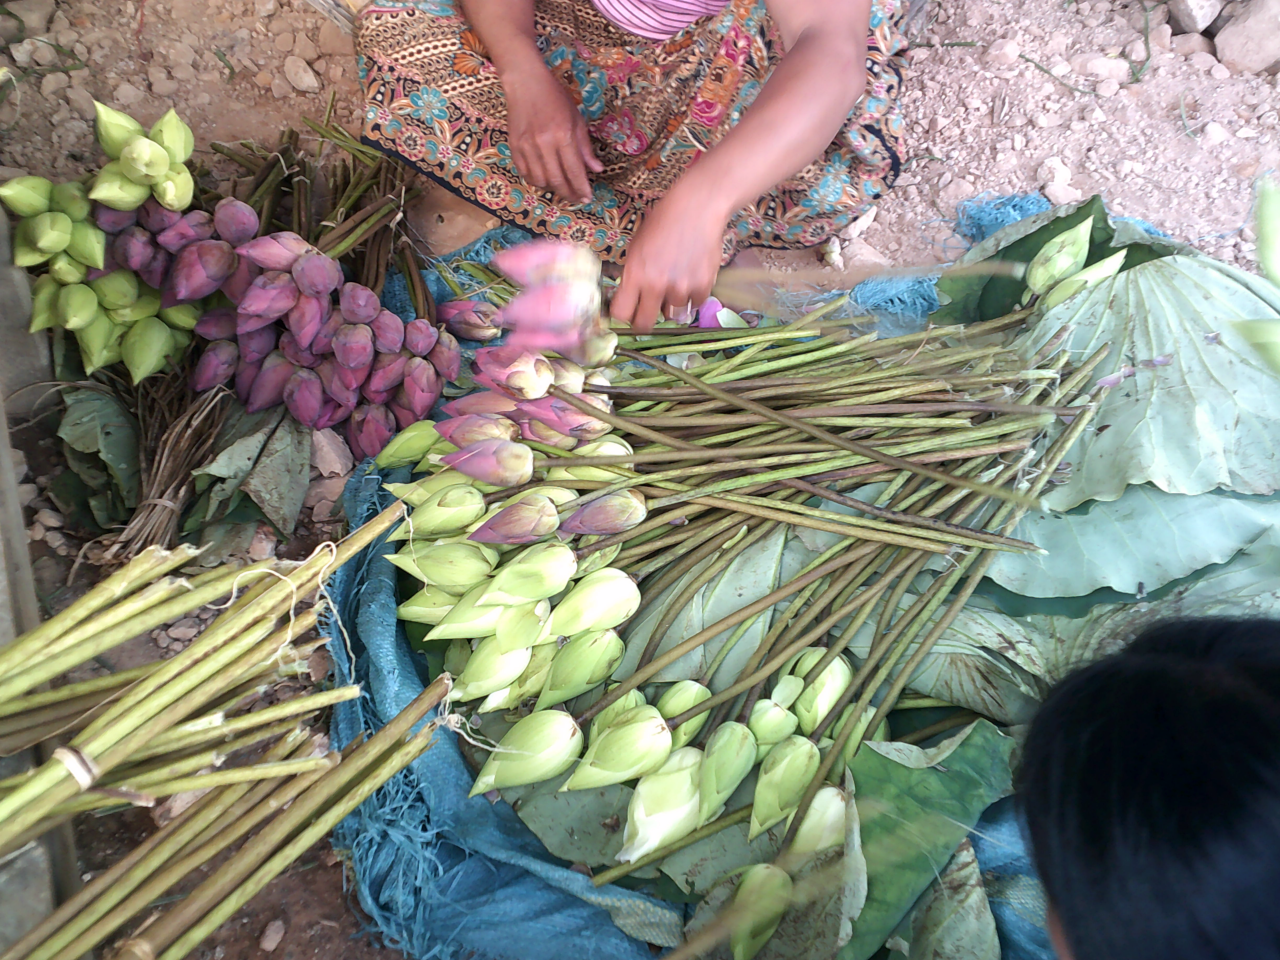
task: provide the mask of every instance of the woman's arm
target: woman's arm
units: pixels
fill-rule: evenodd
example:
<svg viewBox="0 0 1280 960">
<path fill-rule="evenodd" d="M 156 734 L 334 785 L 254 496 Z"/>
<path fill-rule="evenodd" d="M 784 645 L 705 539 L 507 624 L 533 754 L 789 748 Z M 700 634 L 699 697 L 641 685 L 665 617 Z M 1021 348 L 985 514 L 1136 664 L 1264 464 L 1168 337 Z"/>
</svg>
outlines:
<svg viewBox="0 0 1280 960">
<path fill-rule="evenodd" d="M 695 307 L 707 297 L 717 274 L 724 230 L 732 215 L 820 156 L 835 137 L 865 89 L 870 0 L 769 0 L 769 10 L 782 35 L 786 53 L 741 121 L 714 147 L 696 161 L 649 214 L 630 246 L 624 276 L 611 305 L 612 316 L 647 330 L 665 307 L 677 310 L 691 302 Z"/>
<path fill-rule="evenodd" d="M 564 199 L 588 202 L 592 194 L 587 169 L 598 172 L 603 168 L 592 149 L 585 123 L 570 95 L 548 70 L 535 43 L 533 0 L 461 0 L 466 19 L 479 36 L 501 80 L 508 107 L 508 130 L 512 159 L 522 177 L 534 186 L 551 189 Z"/>
</svg>

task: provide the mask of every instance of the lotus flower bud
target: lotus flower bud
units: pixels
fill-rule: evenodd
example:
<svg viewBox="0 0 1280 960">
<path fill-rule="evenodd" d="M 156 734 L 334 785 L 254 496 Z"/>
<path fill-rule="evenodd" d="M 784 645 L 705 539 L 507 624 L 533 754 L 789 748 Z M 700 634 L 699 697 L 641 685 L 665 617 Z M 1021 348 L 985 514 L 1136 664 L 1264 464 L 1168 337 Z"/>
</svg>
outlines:
<svg viewBox="0 0 1280 960">
<path fill-rule="evenodd" d="M 563 280 L 594 282 L 600 275 L 600 261 L 587 245 L 548 239 L 536 239 L 497 251 L 490 265 L 521 286 L 530 286 Z"/>
<path fill-rule="evenodd" d="M 229 308 L 219 307 L 207 311 L 201 316 L 193 329 L 196 334 L 208 340 L 233 340 L 236 335 L 236 325 L 235 312 Z"/>
<path fill-rule="evenodd" d="M 403 382 L 405 369 L 410 358 L 408 355 L 379 353 L 375 356 L 368 379 L 364 386 L 367 391 L 374 391 L 382 393 L 391 393 Z"/>
<path fill-rule="evenodd" d="M 95 201 L 92 205 L 94 223 L 106 234 L 114 234 L 133 225 L 138 219 L 137 210 L 118 210 Z"/>
<path fill-rule="evenodd" d="M 331 303 L 328 308 L 330 312 L 324 320 L 308 348 L 317 355 L 331 354 L 333 340 L 345 324 L 341 314 L 332 308 Z"/>
<path fill-rule="evenodd" d="M 790 856 L 802 860 L 832 848 L 843 848 L 846 835 L 846 814 L 847 798 L 843 790 L 831 785 L 824 785 L 816 793 L 804 818 L 798 828 L 790 848 Z M 788 819 L 788 827 L 794 816 L 794 812 Z"/>
<path fill-rule="evenodd" d="M 762 762 L 776 745 L 793 735 L 799 724 L 798 718 L 792 713 L 773 699 L 761 697 L 753 706 L 748 721 L 748 726 L 755 738 L 757 746 L 755 757 L 756 762 Z"/>
<path fill-rule="evenodd" d="M 747 726 L 736 722 L 726 722 L 716 729 L 707 742 L 701 772 L 698 826 L 705 825 L 720 816 L 728 799 L 748 775 L 755 764 L 757 749 L 755 737 Z"/>
<path fill-rule="evenodd" d="M 473 341 L 486 342 L 501 336 L 502 330 L 498 322 L 497 309 L 490 304 L 476 301 L 465 301 L 439 305 L 438 316 L 445 329 L 458 339 Z"/>
<path fill-rule="evenodd" d="M 333 341 L 333 350 L 335 358 L 339 365 L 352 369 L 363 367 L 373 362 L 375 353 L 373 334 L 369 326 L 362 324 L 345 323 L 339 330 Z"/>
<path fill-rule="evenodd" d="M 329 399 L 325 401 L 320 421 L 315 425 L 315 429 L 320 430 L 332 427 L 348 419 L 354 410 L 354 406 L 346 406 L 333 399 Z"/>
<path fill-rule="evenodd" d="M 616 559 L 622 548 L 621 543 L 616 543 L 611 546 L 593 552 L 584 558 L 579 565 L 579 575 L 583 576 L 609 566 Z M 603 538 L 591 536 L 584 536 L 579 539 L 578 543 L 580 547 L 588 546 Z"/>
<path fill-rule="evenodd" d="M 620 716 L 597 737 L 593 739 L 580 763 L 561 790 L 593 789 L 644 776 L 660 769 L 671 753 L 671 735 L 665 721 L 654 706 L 645 705 L 634 709 Z"/>
<path fill-rule="evenodd" d="M 126 211 L 137 209 L 151 194 L 151 188 L 145 185 L 136 183 L 126 176 L 118 161 L 113 161 L 104 165 L 95 177 L 88 195 L 90 199 L 116 210 Z"/>
<path fill-rule="evenodd" d="M 20 221 L 13 230 L 13 262 L 15 266 L 24 267 L 31 267 L 45 262 L 50 258 L 50 254 L 41 252 L 29 239 L 30 229 L 30 221 Z"/>
<path fill-rule="evenodd" d="M 806 735 L 812 733 L 831 710 L 835 703 L 848 687 L 852 679 L 852 671 L 846 659 L 838 656 L 816 677 L 810 679 L 807 675 L 827 652 L 826 648 L 810 648 L 797 655 L 784 669 L 783 673 L 809 681 L 807 686 L 794 702 L 792 709 L 798 719 L 801 731 Z"/>
<path fill-rule="evenodd" d="M 57 212 L 45 212 L 25 221 L 28 241 L 42 253 L 51 255 L 66 249 L 71 239 L 72 222 L 65 214 Z"/>
<path fill-rule="evenodd" d="M 253 282 L 261 275 L 262 271 L 256 264 L 244 257 L 237 257 L 236 267 L 220 287 L 221 291 L 232 304 L 238 305 L 243 299 Z"/>
<path fill-rule="evenodd" d="M 459 639 L 449 641 L 443 659 L 443 671 L 454 677 L 460 675 L 472 653 L 471 641 Z"/>
<path fill-rule="evenodd" d="M 776 865 L 762 863 L 750 866 L 741 877 L 734 895 L 733 908 L 743 918 L 731 929 L 729 941 L 733 960 L 750 960 L 763 948 L 775 931 L 791 900 L 793 883 L 786 871 Z"/>
<path fill-rule="evenodd" d="M 339 300 L 339 309 L 348 323 L 357 324 L 370 324 L 382 309 L 377 295 L 367 287 L 352 281 L 342 285 Z"/>
<path fill-rule="evenodd" d="M 399 317 L 387 310 L 381 310 L 370 325 L 374 339 L 375 349 L 381 353 L 388 354 L 396 354 L 400 352 L 404 344 L 405 334 L 405 325 Z"/>
<path fill-rule="evenodd" d="M 136 300 L 139 292 L 138 280 L 135 274 L 127 270 L 118 270 L 90 282 L 90 286 L 104 309 L 116 309 L 128 306 Z"/>
<path fill-rule="evenodd" d="M 158 313 L 161 319 L 172 328 L 183 331 L 193 331 L 203 314 L 203 307 L 198 303 L 186 303 L 168 307 L 161 306 Z"/>
<path fill-rule="evenodd" d="M 157 249 L 150 260 L 138 273 L 140 279 L 149 286 L 158 289 L 165 287 L 170 265 L 172 258 L 170 254 L 162 249 Z"/>
<path fill-rule="evenodd" d="M 513 422 L 497 414 L 471 414 L 442 421 L 436 427 L 441 436 L 459 448 L 487 439 L 515 440 L 518 435 L 518 428 Z"/>
<path fill-rule="evenodd" d="M 543 686 L 555 653 L 555 646 L 547 644 L 531 647 L 529 664 L 519 678 L 507 687 L 489 694 L 477 709 L 480 714 L 517 708 L 524 699 L 538 694 Z"/>
<path fill-rule="evenodd" d="M 112 254 L 116 262 L 129 270 L 139 271 L 150 261 L 156 250 L 151 234 L 139 226 L 133 226 L 116 235 L 112 242 Z"/>
<path fill-rule="evenodd" d="M 641 523 L 647 516 L 643 495 L 633 491 L 622 491 L 600 497 L 585 504 L 568 517 L 560 526 L 563 531 L 570 534 L 611 535 L 629 530 Z"/>
<path fill-rule="evenodd" d="M 862 741 L 883 741 L 888 739 L 889 731 L 887 720 L 882 720 L 876 730 L 867 733 L 867 727 L 877 711 L 876 705 L 869 705 L 864 710 L 852 729 L 843 751 L 843 766 L 837 765 L 833 767 L 833 773 L 838 773 L 852 761 Z M 832 728 L 833 733 L 842 730 L 852 714 L 856 705 L 850 704 L 842 713 L 840 718 Z"/>
<path fill-rule="evenodd" d="M 486 390 L 461 397 L 443 405 L 442 410 L 451 417 L 460 417 L 475 414 L 505 414 L 516 410 L 516 401 L 511 398 L 493 391 Z"/>
<path fill-rule="evenodd" d="M 104 312 L 99 312 L 90 323 L 75 332 L 86 374 L 91 374 L 102 367 L 120 359 L 119 339 L 123 331 L 111 322 Z"/>
<path fill-rule="evenodd" d="M 592 719 L 589 734 L 592 743 L 602 734 L 604 730 L 611 726 L 621 717 L 632 710 L 646 705 L 645 697 L 641 691 L 633 689 L 605 708 Z M 611 690 L 618 684 L 612 684 L 606 689 Z"/>
<path fill-rule="evenodd" d="M 447 487 L 460 484 L 465 485 L 475 485 L 474 481 L 456 471 L 445 469 L 409 484 L 391 483 L 384 484 L 383 488 L 411 507 L 415 508 L 425 503 L 430 496 Z M 409 453 L 406 449 L 405 456 L 394 461 L 378 465 L 384 467 L 401 466 L 411 463 L 412 459 L 405 459 Z M 410 429 L 406 429 L 396 436 L 413 433 Z M 420 421 L 427 426 L 433 426 L 429 421 Z M 394 442 L 385 449 L 392 449 Z"/>
<path fill-rule="evenodd" d="M 1053 286 L 1040 303 L 1040 308 L 1046 312 L 1088 287 L 1103 280 L 1118 274 L 1123 267 L 1129 248 L 1125 247 L 1114 254 L 1096 263 L 1084 268 Z"/>
<path fill-rule="evenodd" d="M 33 333 L 61 325 L 57 306 L 59 293 L 62 288 L 59 281 L 47 274 L 36 279 L 33 284 L 31 293 L 32 299 L 32 306 L 29 332 Z"/>
<path fill-rule="evenodd" d="M 56 312 L 58 325 L 71 330 L 79 330 L 85 328 L 97 318 L 100 312 L 98 299 L 91 287 L 81 284 L 75 284 L 61 288 L 57 295 Z"/>
<path fill-rule="evenodd" d="M 597 282 L 592 280 L 585 282 L 553 282 L 524 290 L 501 309 L 503 324 L 525 337 L 542 335 L 563 336 L 567 334 L 573 336 L 600 311 L 600 294 Z"/>
<path fill-rule="evenodd" d="M 462 673 L 457 679 L 451 694 L 453 700 L 463 702 L 484 697 L 515 682 L 528 666 L 531 656 L 531 648 L 503 651 L 498 648 L 493 637 L 482 640 L 474 649 Z"/>
<path fill-rule="evenodd" d="M 427 319 L 415 319 L 404 325 L 404 347 L 417 357 L 426 357 L 437 342 L 439 334 L 436 328 Z"/>
<path fill-rule="evenodd" d="M 125 333 L 121 342 L 121 355 L 135 385 L 164 367 L 166 358 L 173 345 L 172 334 L 162 320 L 154 316 L 140 319 Z"/>
<path fill-rule="evenodd" d="M 592 325 L 578 341 L 566 344 L 562 351 L 564 356 L 588 368 L 600 367 L 610 362 L 616 353 L 618 342 L 618 335 L 601 324 Z"/>
<path fill-rule="evenodd" d="M 560 433 L 540 422 L 535 420 L 524 420 L 519 423 L 519 434 L 522 439 L 533 441 L 564 450 L 573 450 L 579 442 L 574 438 Z"/>
<path fill-rule="evenodd" d="M 438 442 L 440 437 L 435 424 L 429 421 L 420 421 L 400 431 L 378 456 L 376 463 L 378 467 L 386 469 L 414 464 L 422 459 Z M 456 474 L 453 483 L 464 483 L 466 479 Z M 411 505 L 421 506 L 425 501 Z"/>
<path fill-rule="evenodd" d="M 525 785 L 555 778 L 564 773 L 582 752 L 583 738 L 581 730 L 569 714 L 559 711 L 538 711 L 520 720 L 505 734 L 480 771 L 469 794 L 473 797 L 493 790 Z"/>
<path fill-rule="evenodd" d="M 466 484 L 455 484 L 435 492 L 409 516 L 397 532 L 396 538 L 403 536 L 413 539 L 433 539 L 458 534 L 483 515 L 485 511 L 484 495 L 478 489 Z"/>
<path fill-rule="evenodd" d="M 1261 271 L 1273 284 L 1280 285 L 1280 184 L 1272 177 L 1264 176 L 1257 182 L 1257 197 L 1255 211 L 1255 231 L 1257 235 L 1256 250 Z"/>
<path fill-rule="evenodd" d="M 92 223 L 86 220 L 72 224 L 69 243 L 65 251 L 70 256 L 87 267 L 98 269 L 104 268 L 106 253 L 106 234 Z"/>
<path fill-rule="evenodd" d="M 282 395 L 283 401 L 291 416 L 303 425 L 314 428 L 314 424 L 320 420 L 324 401 L 324 392 L 320 379 L 313 371 L 303 368 L 297 368 L 285 384 Z"/>
<path fill-rule="evenodd" d="M 592 689 L 606 680 L 621 661 L 625 651 L 623 642 L 615 631 L 607 629 L 582 633 L 571 638 L 556 654 L 544 689 L 539 697 L 536 709 L 546 709 L 573 698 Z"/>
<path fill-rule="evenodd" d="M 529 493 L 518 502 L 499 510 L 468 536 L 470 540 L 487 543 L 514 544 L 531 543 L 555 532 L 559 524 L 555 503 L 549 497 Z"/>
<path fill-rule="evenodd" d="M 505 608 L 494 606 L 478 606 L 475 601 L 486 588 L 482 582 L 474 587 L 461 597 L 453 607 L 426 636 L 424 640 L 492 638 L 500 618 Z M 513 651 L 498 649 L 498 645 L 489 642 L 489 656 L 496 656 Z M 527 660 L 517 673 L 492 689 L 504 687 L 517 678 L 527 665 Z M 494 692 L 489 690 L 480 696 Z M 513 668 L 509 664 L 506 669 Z M 478 646 L 474 652 L 479 652 Z"/>
<path fill-rule="evenodd" d="M 577 562 L 573 549 L 566 544 L 555 541 L 533 545 L 502 566 L 491 582 L 482 602 L 497 604 L 520 604 L 552 597 L 564 590 L 576 572 Z"/>
<path fill-rule="evenodd" d="M 116 324 L 131 325 L 144 318 L 157 316 L 159 312 L 161 299 L 159 292 L 151 288 L 141 288 L 138 297 L 130 306 L 109 310 L 108 315 Z M 161 317 L 161 322 L 166 322 L 165 318 Z"/>
<path fill-rule="evenodd" d="M 139 184 L 154 185 L 167 175 L 170 165 L 170 158 L 164 147 L 144 136 L 137 136 L 130 140 L 123 148 L 118 159 L 121 169 L 128 178 Z"/>
<path fill-rule="evenodd" d="M 149 138 L 163 147 L 172 163 L 177 164 L 184 163 L 192 154 L 194 147 L 194 138 L 193 133 L 172 107 L 154 124 L 149 133 Z"/>
<path fill-rule="evenodd" d="M 248 259 L 264 270 L 289 272 L 302 254 L 315 249 L 301 237 L 289 231 L 284 231 L 256 238 L 236 248 L 237 254 Z"/>
<path fill-rule="evenodd" d="M 309 349 L 330 313 L 331 307 L 329 300 L 301 294 L 285 316 L 285 324 L 300 348 Z"/>
<path fill-rule="evenodd" d="M 343 283 L 342 269 L 336 260 L 316 250 L 311 250 L 300 255 L 291 268 L 293 277 L 300 291 L 310 296 L 326 298 Z"/>
<path fill-rule="evenodd" d="M 168 210 L 160 205 L 154 197 L 149 197 L 138 209 L 136 213 L 138 224 L 150 232 L 158 235 L 181 221 L 183 214 L 179 211 Z"/>
<path fill-rule="evenodd" d="M 607 434 L 612 428 L 608 423 L 581 411 L 556 397 L 544 397 L 538 400 L 524 401 L 517 404 L 517 410 L 531 419 L 535 419 L 559 433 L 581 440 L 595 440 Z M 590 398 L 592 394 L 578 394 L 579 399 Z"/>
<path fill-rule="evenodd" d="M 819 748 L 806 738 L 793 735 L 775 746 L 762 763 L 753 800 L 749 840 L 780 822 L 794 812 L 821 762 Z"/>
<path fill-rule="evenodd" d="M 490 605 L 492 609 L 501 611 L 494 633 L 498 645 L 504 649 L 535 646 L 548 646 L 554 654 L 559 649 L 549 631 L 551 604 L 547 599 L 514 606 Z M 540 694 L 543 689 L 541 685 L 535 693 Z"/>
<path fill-rule="evenodd" d="M 87 219 L 91 211 L 91 205 L 87 195 L 87 188 L 80 182 L 70 181 L 53 186 L 49 195 L 48 210 L 64 213 L 72 222 L 80 222 Z M 0 198 L 4 188 L 0 187 Z"/>
<path fill-rule="evenodd" d="M 427 585 L 408 600 L 400 604 L 397 610 L 398 619 L 432 625 L 438 624 L 457 602 L 458 598 L 432 585 Z"/>
<path fill-rule="evenodd" d="M 338 366 L 335 360 L 328 358 L 320 363 L 315 369 L 322 382 L 326 394 L 342 405 L 353 408 L 359 401 L 359 391 L 358 386 L 350 387 L 338 377 L 338 372 L 344 369 Z"/>
<path fill-rule="evenodd" d="M 279 337 L 279 348 L 291 362 L 297 366 L 309 369 L 313 369 L 319 366 L 321 362 L 321 358 L 298 346 L 296 339 L 291 332 L 285 331 Z"/>
<path fill-rule="evenodd" d="M 700 771 L 703 761 L 702 751 L 691 747 L 675 748 L 659 770 L 640 778 L 630 799 L 623 839 L 625 844 L 615 857 L 619 862 L 629 863 L 639 859 L 667 844 L 675 842 L 691 833 L 698 825 Z"/>
<path fill-rule="evenodd" d="M 215 206 L 212 219 L 215 230 L 219 238 L 237 247 L 247 243 L 255 237 L 259 228 L 259 217 L 253 207 L 233 197 L 225 197 Z"/>
<path fill-rule="evenodd" d="M 530 400 L 545 396 L 554 378 L 554 372 L 550 364 L 542 356 L 505 346 L 478 349 L 474 364 L 477 383 L 519 399 Z"/>
<path fill-rule="evenodd" d="M 568 359 L 557 357 L 548 359 L 553 371 L 553 385 L 571 393 L 579 393 L 583 391 L 584 387 L 585 372 L 581 366 Z"/>
<path fill-rule="evenodd" d="M 428 353 L 427 358 L 445 381 L 456 382 L 460 374 L 462 357 L 460 347 L 455 337 L 448 330 L 439 330 L 437 343 Z"/>
<path fill-rule="evenodd" d="M 262 360 L 261 367 L 249 392 L 245 406 L 247 413 L 255 413 L 278 405 L 283 402 L 284 387 L 297 369 L 278 351 L 273 351 Z M 251 364 L 255 362 L 245 358 L 242 347 L 241 360 L 242 364 Z"/>
<path fill-rule="evenodd" d="M 531 479 L 533 470 L 533 452 L 522 444 L 503 440 L 493 439 L 480 441 L 442 458 L 442 462 L 476 479 L 501 487 L 515 486 L 526 483 Z"/>
<path fill-rule="evenodd" d="M 238 305 L 239 316 L 257 316 L 273 320 L 285 316 L 298 300 L 299 292 L 290 274 L 282 271 L 266 271 L 253 281 Z"/>
<path fill-rule="evenodd" d="M 606 568 L 583 577 L 557 606 L 553 615 L 552 632 L 559 636 L 572 636 L 583 632 L 615 628 L 632 616 L 640 605 L 640 592 L 633 579 L 623 571 L 615 568 Z"/>
<path fill-rule="evenodd" d="M 37 176 L 21 176 L 10 180 L 0 186 L 0 199 L 10 211 L 18 217 L 27 218 L 36 216 L 49 211 L 53 185 L 48 179 Z"/>
<path fill-rule="evenodd" d="M 166 209 L 177 211 L 186 210 L 191 204 L 194 194 L 194 181 L 187 167 L 182 164 L 173 164 L 163 178 L 152 187 L 152 195 Z"/>
<path fill-rule="evenodd" d="M 251 364 L 240 361 L 237 366 L 235 373 L 234 389 L 241 404 L 247 404 L 255 381 L 263 364 L 259 363 Z"/>
<path fill-rule="evenodd" d="M 75 284 L 84 282 L 88 271 L 85 265 L 76 260 L 65 251 L 52 255 L 49 261 L 48 274 L 61 284 Z"/>
<path fill-rule="evenodd" d="M 170 291 L 177 302 L 187 302 L 201 299 L 213 293 L 235 270 L 237 258 L 232 247 L 224 241 L 202 240 L 191 244 L 182 249 L 175 258 L 170 278 Z"/>
<path fill-rule="evenodd" d="M 711 697 L 711 691 L 702 684 L 692 680 L 683 680 L 675 683 L 661 696 L 656 705 L 660 713 L 666 718 L 670 719 L 688 710 Z M 673 749 L 683 747 L 694 739 L 710 716 L 705 712 L 673 729 Z"/>
<path fill-rule="evenodd" d="M 241 359 L 248 363 L 254 363 L 264 359 L 276 349 L 277 337 L 275 329 L 268 327 L 236 335 Z"/>
<path fill-rule="evenodd" d="M 209 239 L 214 236 L 215 226 L 212 217 L 204 211 L 190 211 L 156 236 L 156 243 L 169 252 L 176 253 L 192 242 Z"/>
<path fill-rule="evenodd" d="M 396 431 L 396 424 L 391 414 L 384 406 L 370 404 L 356 407 L 348 421 L 347 438 L 354 454 L 361 459 L 376 456 L 392 438 Z"/>
<path fill-rule="evenodd" d="M 1028 264 L 1025 279 L 1026 286 L 1033 293 L 1039 295 L 1044 294 L 1057 283 L 1076 273 L 1084 266 L 1088 253 L 1093 220 L 1092 215 L 1045 243 Z"/>
<path fill-rule="evenodd" d="M 144 134 L 144 130 L 138 122 L 128 115 L 95 101 L 95 136 L 104 153 L 113 160 L 118 159 L 126 145 L 135 138 Z"/>
<path fill-rule="evenodd" d="M 226 383 L 236 374 L 238 362 L 238 349 L 235 343 L 224 339 L 213 341 L 207 345 L 192 373 L 191 387 L 194 392 L 203 392 Z"/>
</svg>

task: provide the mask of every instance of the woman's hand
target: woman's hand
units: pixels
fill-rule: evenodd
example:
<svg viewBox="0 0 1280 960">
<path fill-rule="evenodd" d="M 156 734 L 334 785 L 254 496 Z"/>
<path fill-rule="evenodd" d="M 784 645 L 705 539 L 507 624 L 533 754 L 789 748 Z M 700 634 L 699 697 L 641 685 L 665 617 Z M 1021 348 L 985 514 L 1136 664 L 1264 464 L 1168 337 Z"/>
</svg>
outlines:
<svg viewBox="0 0 1280 960">
<path fill-rule="evenodd" d="M 688 309 L 695 309 L 709 296 L 720 267 L 724 234 L 728 218 L 704 195 L 700 197 L 678 184 L 652 207 L 628 247 L 627 258 L 621 281 L 610 303 L 610 315 L 642 332 L 650 331 L 664 310 L 678 316 Z"/>
<path fill-rule="evenodd" d="M 552 191 L 566 201 L 589 202 L 593 197 L 587 170 L 598 173 L 604 168 L 593 152 L 586 125 L 570 94 L 540 61 L 514 74 L 506 74 L 501 78 L 508 105 L 509 141 L 512 158 L 520 175 L 532 185 Z"/>
</svg>

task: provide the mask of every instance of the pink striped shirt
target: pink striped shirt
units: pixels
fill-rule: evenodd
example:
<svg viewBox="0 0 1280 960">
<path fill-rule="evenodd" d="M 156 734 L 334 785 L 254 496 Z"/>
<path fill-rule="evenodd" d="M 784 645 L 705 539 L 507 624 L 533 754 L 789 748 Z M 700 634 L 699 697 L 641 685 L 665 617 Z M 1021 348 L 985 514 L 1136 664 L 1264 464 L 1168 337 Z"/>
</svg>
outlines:
<svg viewBox="0 0 1280 960">
<path fill-rule="evenodd" d="M 718 13 L 727 6 L 727 0 L 592 0 L 593 4 L 603 15 L 620 28 L 647 38 L 657 40 L 669 39 L 694 22 L 704 17 Z"/>
</svg>

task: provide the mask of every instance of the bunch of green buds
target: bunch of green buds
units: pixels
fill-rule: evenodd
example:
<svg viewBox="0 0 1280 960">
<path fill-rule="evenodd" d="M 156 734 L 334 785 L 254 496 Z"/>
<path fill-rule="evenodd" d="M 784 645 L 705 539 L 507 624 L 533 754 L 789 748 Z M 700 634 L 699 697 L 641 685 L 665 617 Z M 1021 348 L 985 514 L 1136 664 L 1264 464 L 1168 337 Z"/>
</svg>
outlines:
<svg viewBox="0 0 1280 960">
<path fill-rule="evenodd" d="M 96 118 L 95 131 L 100 146 L 110 159 L 94 179 L 88 197 L 114 210 L 129 211 L 141 206 L 151 196 L 167 210 L 181 211 L 190 206 L 194 190 L 194 182 L 185 164 L 194 149 L 194 138 L 191 130 L 172 109 L 163 116 L 146 132 L 134 118 L 95 101 Z"/>
</svg>

